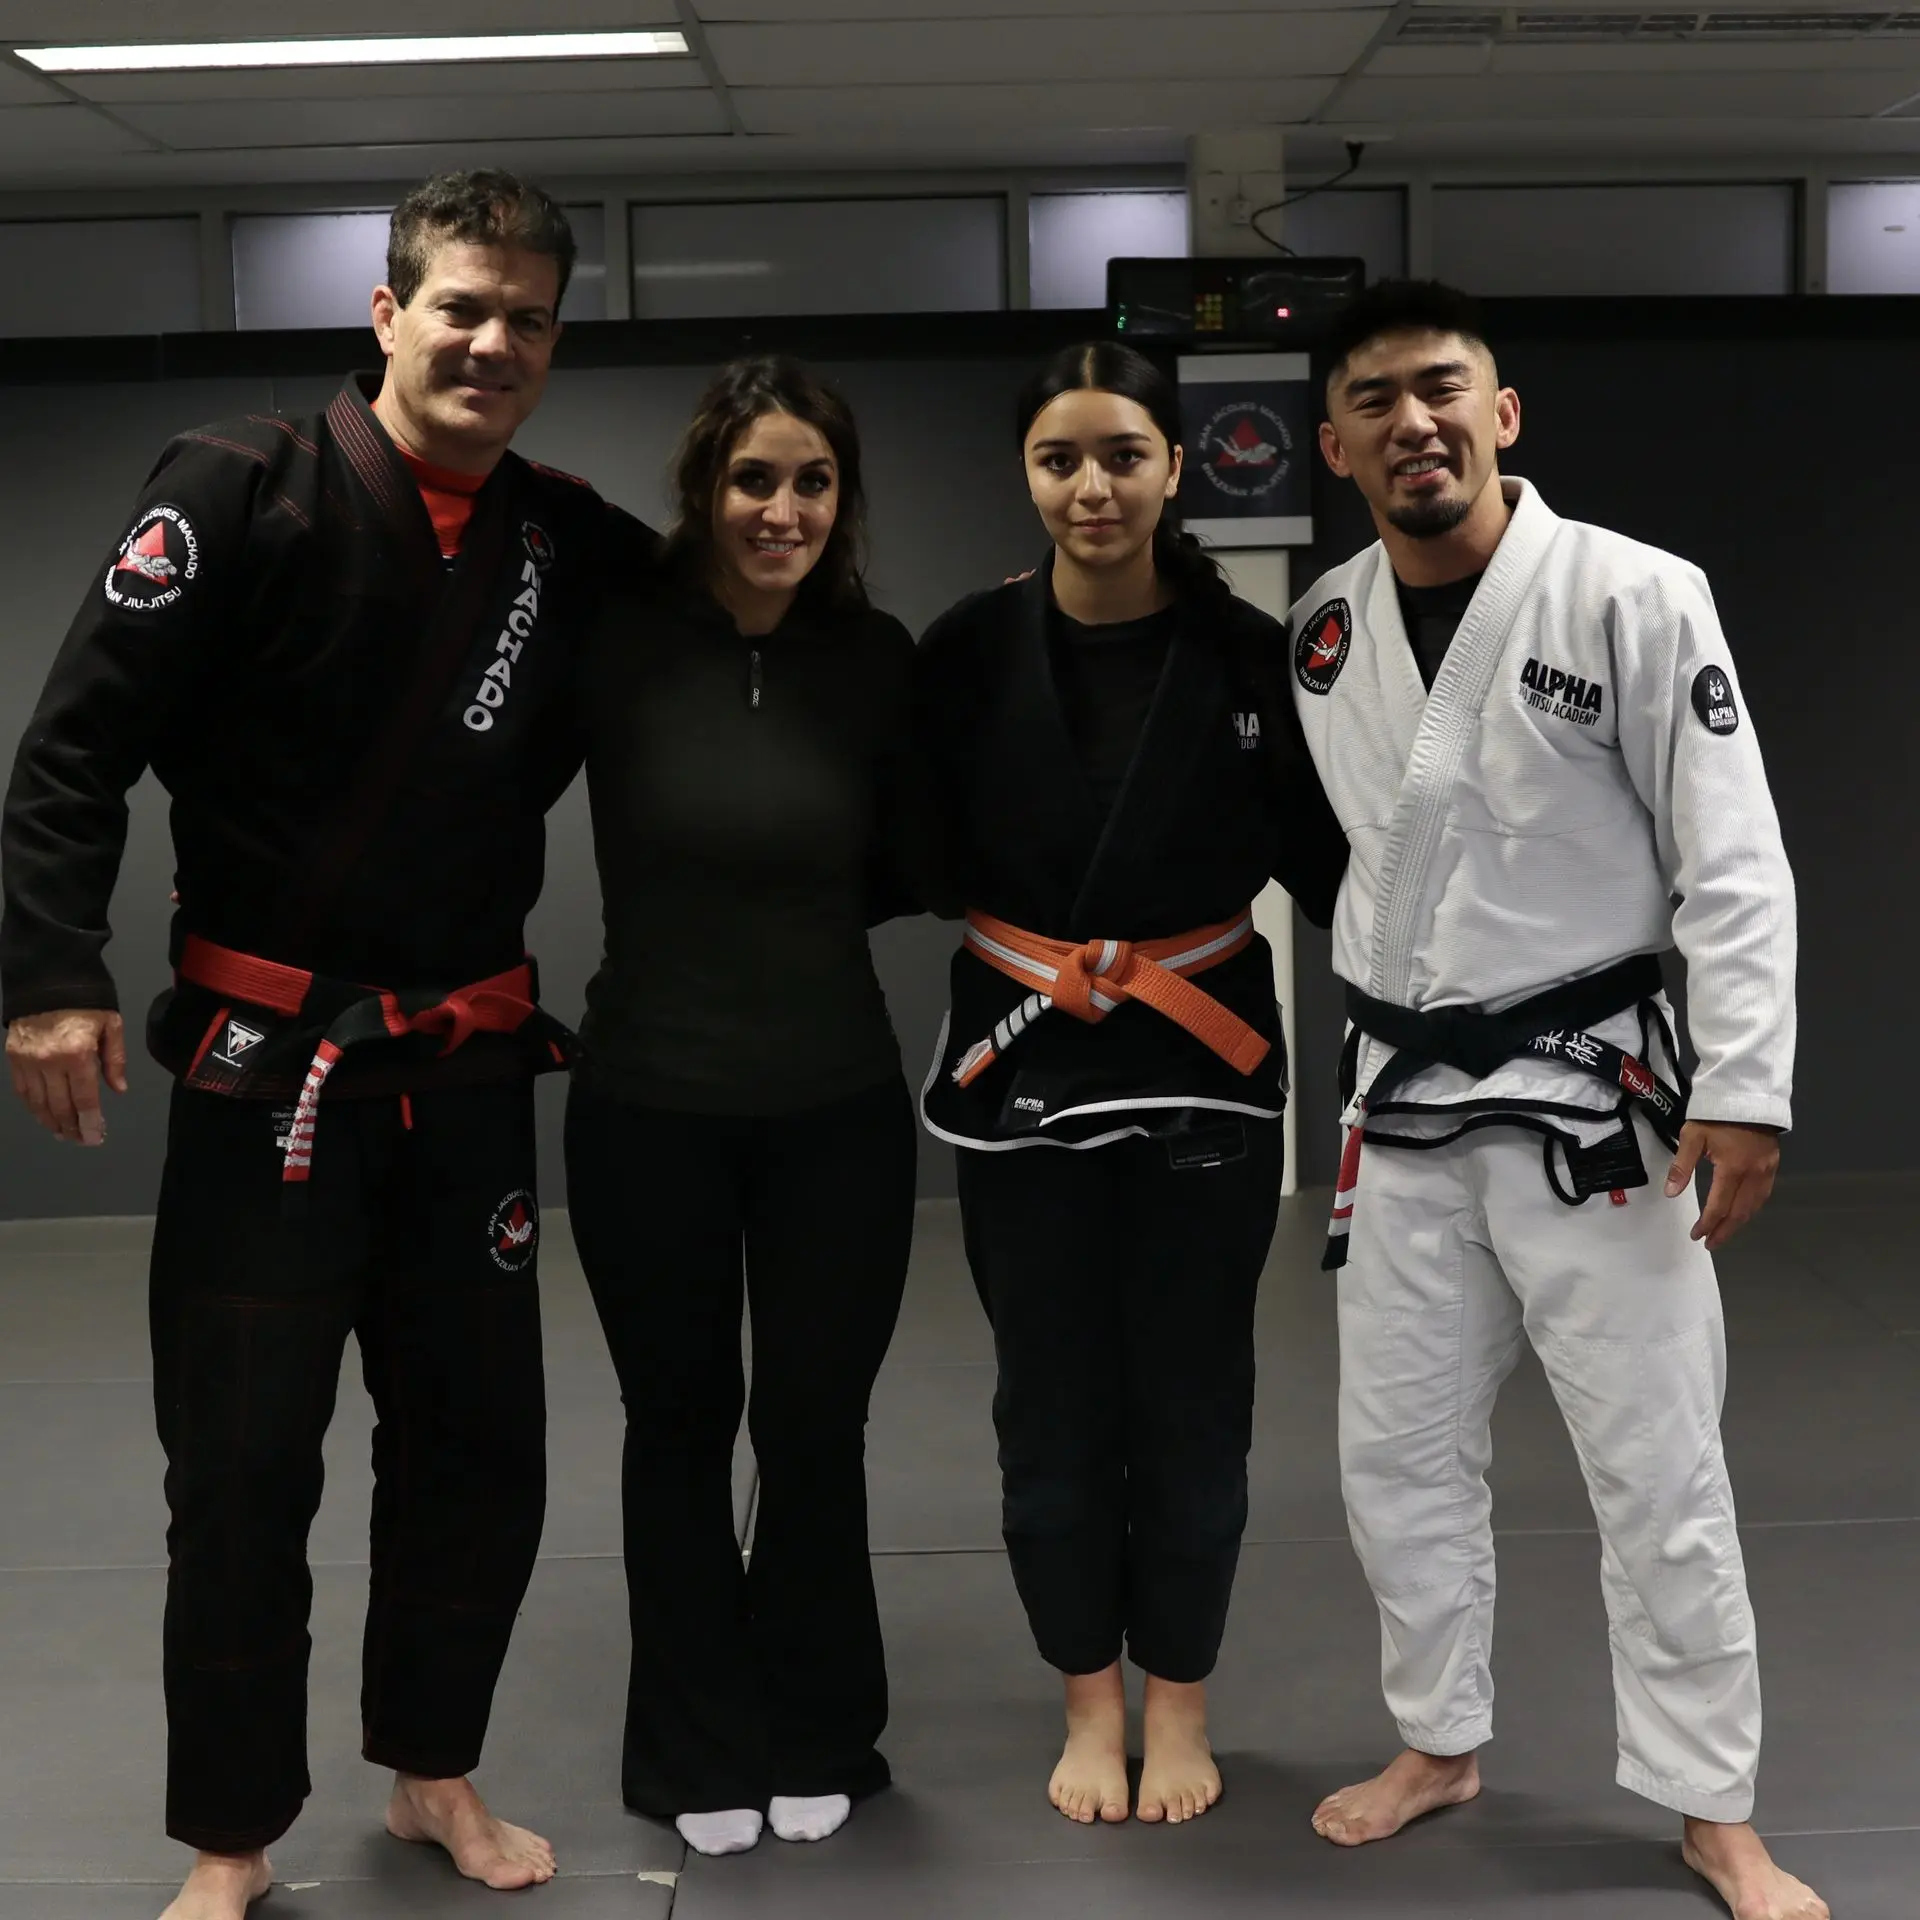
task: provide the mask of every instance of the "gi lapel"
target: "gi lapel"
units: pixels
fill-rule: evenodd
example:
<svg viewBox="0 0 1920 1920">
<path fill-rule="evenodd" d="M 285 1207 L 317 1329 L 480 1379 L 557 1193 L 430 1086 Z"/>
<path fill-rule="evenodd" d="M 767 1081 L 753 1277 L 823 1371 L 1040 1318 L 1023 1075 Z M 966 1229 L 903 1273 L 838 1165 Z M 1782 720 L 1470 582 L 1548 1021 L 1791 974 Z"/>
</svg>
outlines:
<svg viewBox="0 0 1920 1920">
<path fill-rule="evenodd" d="M 1066 723 L 1053 670 L 1049 636 L 1051 555 L 1014 593 L 1006 665 L 1006 754 L 1002 777 L 1020 784 L 1026 805 L 1021 809 L 1042 824 L 1029 849 L 1044 861 L 1051 895 L 1064 913 L 1079 894 L 1102 831 Z M 1064 929 L 1042 929 L 1069 938 Z"/>
<path fill-rule="evenodd" d="M 1515 511 L 1429 692 L 1412 745 L 1382 858 L 1376 898 L 1371 960 L 1371 993 L 1396 1004 L 1408 1004 L 1413 951 L 1426 918 L 1428 884 L 1461 765 L 1505 650 L 1515 617 L 1560 524 L 1532 487 L 1514 478 L 1501 483 Z M 1388 625 L 1403 633 L 1390 563 L 1380 551 L 1365 612 L 1371 634 Z"/>
<path fill-rule="evenodd" d="M 1155 897 L 1149 874 L 1164 859 L 1167 824 L 1178 812 L 1167 803 L 1185 790 L 1192 772 L 1210 750 L 1219 753 L 1219 734 L 1210 734 L 1209 723 L 1227 724 L 1219 712 L 1219 641 L 1197 624 L 1189 608 L 1178 611 L 1166 663 L 1125 778 L 1094 849 L 1075 904 L 1073 924 L 1088 937 L 1137 938 L 1184 929 L 1138 928 L 1119 919 L 1138 915 L 1141 901 Z"/>
<path fill-rule="evenodd" d="M 324 841 L 314 849 L 302 882 L 288 894 L 280 940 L 285 951 L 296 952 L 324 920 L 342 885 L 384 821 L 405 778 L 414 770 L 419 749 L 442 714 L 457 676 L 477 639 L 490 596 L 498 585 L 512 502 L 521 490 L 525 469 L 512 453 L 505 454 L 476 496 L 458 563 L 448 577 L 419 488 L 355 383 L 338 395 L 325 416 L 339 448 L 389 527 L 402 537 L 401 553 L 424 552 L 431 569 L 416 581 L 421 613 L 420 642 L 389 688 L 388 720 L 359 763 L 336 804 Z"/>
</svg>

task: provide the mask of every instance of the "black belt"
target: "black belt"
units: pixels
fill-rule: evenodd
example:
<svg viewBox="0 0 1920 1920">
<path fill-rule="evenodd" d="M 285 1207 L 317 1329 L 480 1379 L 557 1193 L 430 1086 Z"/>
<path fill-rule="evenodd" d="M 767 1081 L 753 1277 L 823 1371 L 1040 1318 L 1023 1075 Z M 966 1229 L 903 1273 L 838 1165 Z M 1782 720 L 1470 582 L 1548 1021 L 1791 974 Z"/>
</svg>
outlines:
<svg viewBox="0 0 1920 1920">
<path fill-rule="evenodd" d="M 1482 1080 L 1517 1058 L 1533 1056 L 1558 1060 L 1617 1090 L 1620 1130 L 1586 1148 L 1540 1116 L 1472 1113 L 1457 1131 L 1435 1138 L 1366 1134 L 1367 1139 L 1406 1148 L 1442 1147 L 1471 1128 L 1503 1117 L 1546 1134 L 1545 1173 L 1557 1197 L 1575 1206 L 1594 1194 L 1646 1183 L 1629 1116 L 1636 1107 L 1669 1150 L 1677 1148 L 1689 1091 L 1671 1035 L 1655 1001 L 1663 983 L 1657 958 L 1642 954 L 1494 1012 L 1472 1004 L 1420 1011 L 1375 998 L 1348 984 L 1345 1011 L 1352 1025 L 1340 1065 L 1343 1104 L 1354 1100 L 1361 1039 L 1373 1037 L 1397 1050 L 1369 1085 L 1355 1132 L 1380 1113 L 1419 1110 L 1390 1100 L 1395 1091 L 1427 1067 L 1446 1064 Z M 1671 1086 L 1647 1062 L 1587 1030 L 1632 1009 L 1642 1011 L 1642 1051 L 1651 1054 L 1647 1015 L 1657 1024 L 1681 1084 Z M 1333 1239 L 1324 1266 L 1344 1261 L 1344 1239 Z M 1570 1188 L 1562 1185 L 1556 1162 L 1556 1145 L 1565 1159 Z M 1350 1140 L 1349 1157 L 1357 1153 L 1358 1140 Z M 1336 1229 L 1345 1215 L 1336 1209 Z"/>
<path fill-rule="evenodd" d="M 1421 1011 L 1374 998 L 1351 984 L 1346 987 L 1346 1013 L 1352 1025 L 1340 1068 L 1343 1103 L 1355 1094 L 1360 1040 L 1371 1036 L 1397 1049 L 1366 1092 L 1369 1112 L 1379 1113 L 1394 1090 L 1431 1065 L 1449 1065 L 1482 1080 L 1515 1059 L 1531 1053 L 1559 1060 L 1608 1083 L 1646 1110 L 1650 1125 L 1672 1147 L 1684 1118 L 1686 1089 L 1670 1087 L 1647 1064 L 1586 1030 L 1605 1020 L 1653 1001 L 1662 984 L 1658 960 L 1643 954 L 1493 1012 L 1471 1004 Z"/>
</svg>

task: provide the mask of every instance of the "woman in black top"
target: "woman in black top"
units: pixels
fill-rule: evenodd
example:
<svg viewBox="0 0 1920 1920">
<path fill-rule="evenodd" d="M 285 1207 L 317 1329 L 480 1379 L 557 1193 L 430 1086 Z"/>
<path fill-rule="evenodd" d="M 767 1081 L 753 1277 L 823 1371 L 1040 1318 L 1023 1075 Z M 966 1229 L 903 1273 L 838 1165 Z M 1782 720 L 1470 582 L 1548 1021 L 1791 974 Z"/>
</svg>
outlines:
<svg viewBox="0 0 1920 1920">
<path fill-rule="evenodd" d="M 1043 1657 L 1066 1675 L 1067 1741 L 1049 1796 L 1069 1818 L 1118 1821 L 1128 1816 L 1122 1648 L 1147 1672 L 1140 1818 L 1181 1820 L 1206 1811 L 1221 1789 L 1205 1735 L 1204 1681 L 1218 1653 L 1245 1514 L 1254 1381 L 1253 1306 L 1281 1187 L 1285 1061 L 1269 951 L 1251 925 L 1250 902 L 1276 876 L 1320 925 L 1329 923 L 1347 848 L 1309 762 L 1285 681 L 1284 628 L 1237 598 L 1171 509 L 1182 466 L 1177 401 L 1167 377 L 1130 348 L 1101 343 L 1064 352 L 1024 393 L 1018 419 L 1028 485 L 1055 547 L 1036 574 L 964 602 L 935 623 L 920 649 L 922 725 L 959 858 L 969 931 L 952 965 L 950 1019 L 922 1101 L 929 1127 L 956 1145 L 967 1256 L 995 1330 L 1005 1533 L 1013 1572 Z"/>
<path fill-rule="evenodd" d="M 633 1649 L 623 1757 L 623 1796 L 636 1810 L 671 1819 L 702 1853 L 753 1846 L 766 1816 L 784 1839 L 822 1839 L 846 1818 L 850 1799 L 885 1785 L 886 1674 L 867 1545 L 863 1439 L 870 1391 L 898 1317 L 911 1236 L 917 1142 L 897 1045 L 867 947 L 868 922 L 899 909 L 911 857 L 911 636 L 868 602 L 860 574 L 863 502 L 855 425 L 840 399 L 793 362 L 769 357 L 730 365 L 706 393 L 677 458 L 678 515 L 657 557 L 636 546 L 591 665 L 588 774 L 606 928 L 606 958 L 592 983 L 565 1132 L 572 1225 L 621 1384 L 627 1417 L 622 1496 Z M 736 1543 L 729 1471 L 744 1399 L 760 1478 L 751 1566 Z M 752 1330 L 752 1392 L 746 1399 L 741 1354 L 743 1272 Z"/>
</svg>

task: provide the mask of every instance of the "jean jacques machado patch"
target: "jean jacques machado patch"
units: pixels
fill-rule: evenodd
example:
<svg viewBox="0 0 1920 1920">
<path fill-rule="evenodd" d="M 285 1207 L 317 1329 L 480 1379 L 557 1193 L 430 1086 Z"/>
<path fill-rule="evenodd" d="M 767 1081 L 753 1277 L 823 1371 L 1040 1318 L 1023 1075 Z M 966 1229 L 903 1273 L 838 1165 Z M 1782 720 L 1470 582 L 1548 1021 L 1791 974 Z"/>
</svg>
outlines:
<svg viewBox="0 0 1920 1920">
<path fill-rule="evenodd" d="M 131 611 L 156 611 L 180 600 L 187 584 L 196 579 L 200 564 L 197 537 L 185 514 L 172 505 L 162 504 L 147 509 L 124 540 L 104 582 L 105 597 L 115 607 Z"/>
</svg>

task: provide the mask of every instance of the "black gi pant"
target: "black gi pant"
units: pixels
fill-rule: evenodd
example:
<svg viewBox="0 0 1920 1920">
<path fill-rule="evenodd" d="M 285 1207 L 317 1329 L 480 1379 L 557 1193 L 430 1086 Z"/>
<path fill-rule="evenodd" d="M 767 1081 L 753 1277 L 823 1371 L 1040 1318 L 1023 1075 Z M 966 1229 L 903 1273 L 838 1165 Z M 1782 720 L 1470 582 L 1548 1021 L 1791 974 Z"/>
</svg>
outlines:
<svg viewBox="0 0 1920 1920">
<path fill-rule="evenodd" d="M 538 1240 L 531 1082 L 322 1103 L 304 1217 L 286 1216 L 278 1144 L 287 1109 L 176 1087 L 150 1273 L 155 1400 L 171 1519 L 164 1652 L 169 1731 L 167 1833 L 199 1849 L 241 1853 L 273 1842 L 292 1824 L 307 1794 L 306 1701 L 312 1588 L 305 1543 L 322 1494 L 322 1440 L 332 1415 L 346 1336 L 354 1332 L 377 1417 L 362 1699 L 365 1758 L 422 1777 L 458 1777 L 476 1766 L 510 1632 L 534 1565 L 545 1509 L 545 1415 L 535 1254 Z"/>
<path fill-rule="evenodd" d="M 656 1817 L 766 1806 L 771 1795 L 862 1795 L 887 1785 L 890 1770 L 876 1746 L 888 1716 L 887 1677 L 868 1546 L 864 1445 L 870 1393 L 895 1328 L 911 1245 L 917 1137 L 905 1083 L 896 1079 L 830 1105 L 769 1118 L 693 1115 L 640 1108 L 575 1084 L 566 1129 L 571 1225 L 617 1370 L 626 1411 L 622 1504 L 632 1643 L 622 1769 L 622 1796 L 633 1809 Z M 744 1405 L 760 1479 L 751 1555 L 745 1568 L 732 1521 L 731 1461 Z M 753 1348 L 750 1397 L 742 1367 L 743 1269 Z"/>
<path fill-rule="evenodd" d="M 1245 1156 L 1216 1167 L 1173 1167 L 1165 1140 L 1133 1138 L 1078 1152 L 1043 1146 L 957 1154 L 965 1249 L 993 1327 L 999 1372 L 993 1409 L 1003 1478 L 1003 1528 L 1013 1574 L 1042 1658 L 1067 1675 L 1100 1672 L 1126 1652 L 1145 1672 L 1176 1683 L 1204 1680 L 1217 1661 L 1246 1515 L 1255 1373 L 1253 1323 L 1258 1282 L 1276 1223 L 1284 1151 L 1280 1121 L 1244 1121 Z"/>
</svg>

